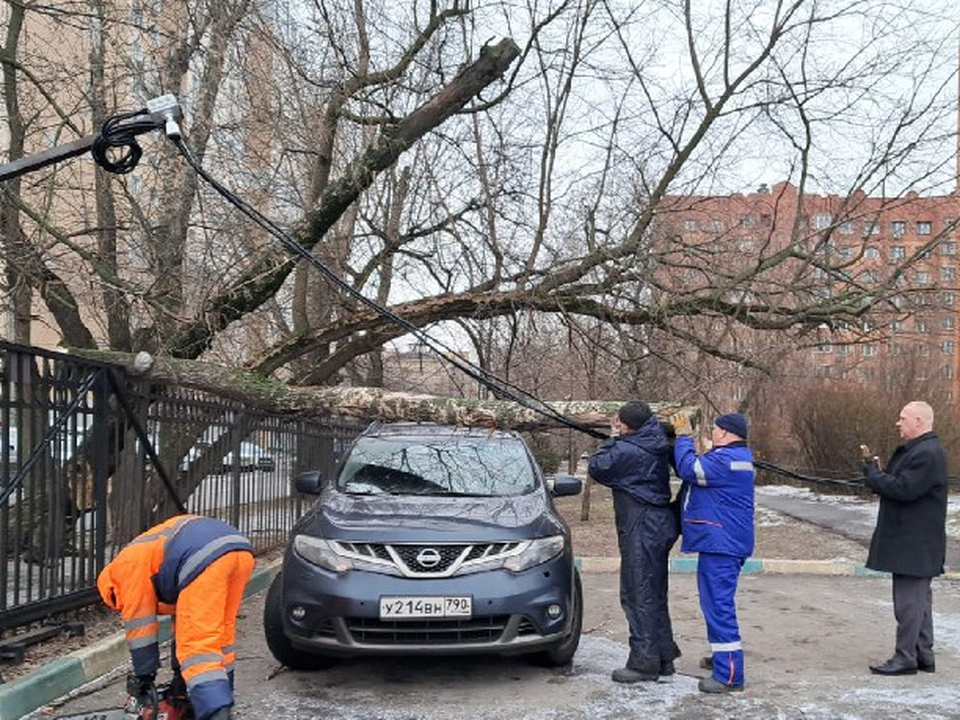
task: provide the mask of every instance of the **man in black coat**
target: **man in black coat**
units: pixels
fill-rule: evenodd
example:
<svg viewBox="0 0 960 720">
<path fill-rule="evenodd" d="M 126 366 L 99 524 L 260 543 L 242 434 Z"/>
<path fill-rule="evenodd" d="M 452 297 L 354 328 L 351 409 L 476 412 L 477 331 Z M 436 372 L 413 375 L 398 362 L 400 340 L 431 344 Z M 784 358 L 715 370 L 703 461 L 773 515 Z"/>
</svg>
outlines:
<svg viewBox="0 0 960 720">
<path fill-rule="evenodd" d="M 891 572 L 893 581 L 893 602 L 897 626 L 895 655 L 884 663 L 869 667 L 872 673 L 882 675 L 904 675 L 935 671 L 931 579 L 943 572 L 946 549 L 947 460 L 939 440 L 933 432 L 934 410 L 925 401 L 909 402 L 901 411 L 897 424 L 903 443 L 896 448 L 885 469 L 881 471 L 876 457 L 864 461 L 865 484 L 880 496 L 879 512 L 866 566 L 873 570 Z"/>
<path fill-rule="evenodd" d="M 681 653 L 674 639 L 668 605 L 668 553 L 680 534 L 676 514 L 670 506 L 669 461 L 670 448 L 664 429 L 646 403 L 634 401 L 622 405 L 614 422 L 616 436 L 604 441 L 589 459 L 589 473 L 598 482 L 612 489 L 620 558 L 620 601 L 628 622 L 630 652 L 625 667 L 613 671 L 612 678 L 615 682 L 626 683 L 655 680 L 675 673 L 674 661 Z"/>
</svg>

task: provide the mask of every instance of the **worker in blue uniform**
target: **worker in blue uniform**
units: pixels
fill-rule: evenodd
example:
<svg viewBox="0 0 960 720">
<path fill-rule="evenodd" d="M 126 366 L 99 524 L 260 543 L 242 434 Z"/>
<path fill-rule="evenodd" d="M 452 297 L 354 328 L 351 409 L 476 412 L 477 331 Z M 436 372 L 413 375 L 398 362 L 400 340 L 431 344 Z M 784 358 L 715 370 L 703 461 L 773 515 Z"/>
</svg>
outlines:
<svg viewBox="0 0 960 720">
<path fill-rule="evenodd" d="M 735 599 L 740 570 L 754 549 L 754 468 L 752 452 L 747 445 L 748 428 L 746 418 L 741 413 L 730 413 L 717 417 L 711 432 L 712 449 L 701 455 L 697 453 L 688 427 L 676 427 L 677 438 L 674 444 L 675 471 L 681 480 L 681 507 L 682 551 L 698 553 L 697 577 L 700 606 L 706 625 L 712 656 L 703 663 L 712 670 L 712 675 L 699 681 L 699 690 L 709 693 L 721 693 L 742 690 L 745 684 L 743 651 L 736 610 Z"/>
</svg>

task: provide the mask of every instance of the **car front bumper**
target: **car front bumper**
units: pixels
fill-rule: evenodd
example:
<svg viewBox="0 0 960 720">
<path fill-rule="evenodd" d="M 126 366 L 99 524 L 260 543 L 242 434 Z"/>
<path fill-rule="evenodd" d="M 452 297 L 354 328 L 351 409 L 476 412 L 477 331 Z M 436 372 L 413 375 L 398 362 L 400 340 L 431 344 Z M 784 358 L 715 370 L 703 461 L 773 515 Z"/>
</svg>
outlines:
<svg viewBox="0 0 960 720">
<path fill-rule="evenodd" d="M 534 652 L 562 641 L 571 630 L 573 559 L 564 553 L 547 562 L 518 573 L 496 570 L 449 578 L 413 579 L 356 570 L 338 574 L 318 568 L 290 551 L 284 565 L 282 613 L 285 633 L 295 647 L 323 654 L 349 656 L 403 654 L 516 654 Z M 381 620 L 379 616 L 380 596 L 434 597 L 441 596 L 471 596 L 472 618 L 442 618 Z M 548 616 L 547 608 L 558 605 L 563 611 L 555 619 Z"/>
</svg>

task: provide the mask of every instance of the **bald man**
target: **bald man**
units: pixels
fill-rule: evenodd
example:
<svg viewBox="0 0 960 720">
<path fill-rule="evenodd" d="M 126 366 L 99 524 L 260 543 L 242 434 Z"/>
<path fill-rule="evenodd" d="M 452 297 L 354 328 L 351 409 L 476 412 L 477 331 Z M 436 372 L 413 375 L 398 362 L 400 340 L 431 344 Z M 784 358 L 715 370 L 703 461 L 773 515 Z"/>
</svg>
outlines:
<svg viewBox="0 0 960 720">
<path fill-rule="evenodd" d="M 894 610 L 897 623 L 895 654 L 884 663 L 870 666 L 871 673 L 882 675 L 913 675 L 919 672 L 935 672 L 931 579 L 943 572 L 946 550 L 947 460 L 939 440 L 933 431 L 934 411 L 927 402 L 913 401 L 904 406 L 896 423 L 903 441 L 895 450 L 883 471 L 875 457 L 864 462 L 865 485 L 880 496 L 879 511 L 866 565 L 869 569 L 891 572 Z"/>
</svg>

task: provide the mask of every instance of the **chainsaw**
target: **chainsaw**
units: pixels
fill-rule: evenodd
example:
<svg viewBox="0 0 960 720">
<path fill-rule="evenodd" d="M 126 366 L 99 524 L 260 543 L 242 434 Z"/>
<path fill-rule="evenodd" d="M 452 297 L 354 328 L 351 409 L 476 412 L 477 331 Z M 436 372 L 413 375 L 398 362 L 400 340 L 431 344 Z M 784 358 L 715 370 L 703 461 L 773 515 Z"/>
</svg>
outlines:
<svg viewBox="0 0 960 720">
<path fill-rule="evenodd" d="M 182 682 L 183 681 L 157 685 L 145 696 L 129 695 L 124 707 L 90 711 L 82 713 L 57 717 L 53 720 L 194 720 L 193 710 Z"/>
</svg>

